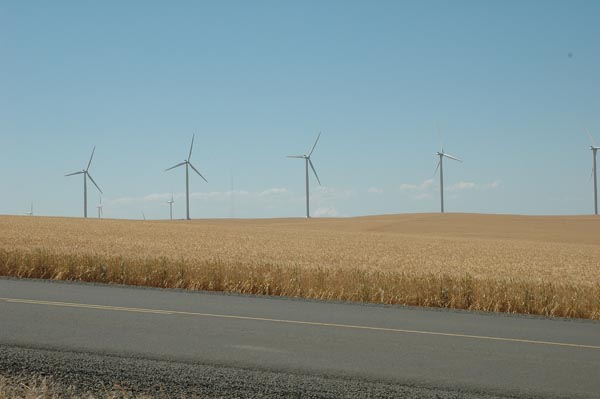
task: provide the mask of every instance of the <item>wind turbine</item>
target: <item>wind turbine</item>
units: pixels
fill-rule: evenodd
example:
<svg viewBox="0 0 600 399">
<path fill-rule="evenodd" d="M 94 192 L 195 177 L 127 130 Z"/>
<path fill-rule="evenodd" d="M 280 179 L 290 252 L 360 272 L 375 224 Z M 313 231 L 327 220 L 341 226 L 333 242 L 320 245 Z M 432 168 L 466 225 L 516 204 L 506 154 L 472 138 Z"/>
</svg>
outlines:
<svg viewBox="0 0 600 399">
<path fill-rule="evenodd" d="M 172 214 L 173 206 L 174 202 L 175 202 L 173 197 L 173 193 L 172 192 L 171 198 L 167 203 L 169 204 L 170 208 L 170 220 L 173 220 L 173 212 Z"/>
<path fill-rule="evenodd" d="M 98 210 L 98 216 L 99 220 L 101 217 L 102 219 L 103 213 L 102 196 L 100 196 L 100 200 L 99 205 L 96 206 Z"/>
<path fill-rule="evenodd" d="M 446 157 L 453 160 L 461 162 L 463 161 L 444 152 L 443 145 L 440 152 L 439 150 L 436 155 L 440 157 L 435 171 L 434 172 L 434 177 L 437 172 L 438 168 L 440 172 L 440 186 L 441 206 L 441 213 L 444 213 L 444 194 L 443 171 L 443 158 Z"/>
<path fill-rule="evenodd" d="M 317 138 L 308 155 L 299 155 L 287 156 L 287 158 L 299 158 L 305 160 L 305 165 L 306 187 L 306 217 L 310 219 L 309 202 L 309 164 L 320 186 L 321 184 L 319 178 L 313 164 L 311 160 L 311 156 L 314 151 L 321 134 L 320 132 Z"/>
<path fill-rule="evenodd" d="M 592 144 L 590 147 L 591 152 L 592 150 L 593 158 L 593 166 L 592 171 L 594 183 L 594 214 L 597 215 L 598 213 L 597 190 L 597 184 L 596 161 L 596 156 L 597 152 L 600 148 L 596 145 L 595 141 L 592 136 L 589 132 L 587 132 Z"/>
<path fill-rule="evenodd" d="M 188 158 L 182 162 L 165 170 L 166 171 L 176 168 L 180 166 L 185 165 L 186 169 L 186 216 L 187 220 L 191 220 L 189 210 L 189 167 L 191 167 L 204 181 L 208 183 L 202 174 L 191 164 L 190 160 L 192 153 L 194 138 L 195 135 L 193 135 L 189 153 Z"/>
<path fill-rule="evenodd" d="M 89 173 L 89 169 L 94 155 L 95 149 L 95 145 L 91 155 L 87 166 L 84 170 L 77 172 L 72 173 L 65 175 L 65 177 L 74 175 L 83 174 L 84 178 L 84 218 L 87 218 L 87 178 L 89 178 L 97 189 L 102 195 L 102 191 Z"/>
<path fill-rule="evenodd" d="M 30 207 L 30 212 L 29 210 L 26 214 L 29 216 L 33 216 L 33 202 L 31 202 Z"/>
</svg>

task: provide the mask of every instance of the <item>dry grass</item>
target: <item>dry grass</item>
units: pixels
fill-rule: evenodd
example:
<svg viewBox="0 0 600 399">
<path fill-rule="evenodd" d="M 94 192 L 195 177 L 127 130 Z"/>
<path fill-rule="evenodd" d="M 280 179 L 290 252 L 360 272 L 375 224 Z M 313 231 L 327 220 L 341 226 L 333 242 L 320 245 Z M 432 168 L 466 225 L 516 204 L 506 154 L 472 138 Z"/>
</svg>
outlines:
<svg viewBox="0 0 600 399">
<path fill-rule="evenodd" d="M 592 217 L 536 217 L 456 214 L 438 215 L 421 214 L 342 219 L 204 220 L 189 222 L 94 220 L 30 217 L 0 217 L 0 275 L 75 280 L 262 294 L 497 311 L 600 319 L 600 219 Z"/>
<path fill-rule="evenodd" d="M 6 376 L 0 375 L 0 399 L 58 399 L 62 398 L 83 399 L 93 399 L 97 398 L 110 399 L 148 399 L 152 397 L 148 395 L 136 394 L 116 386 L 112 388 L 93 393 L 89 392 L 81 392 L 75 387 L 66 385 L 56 382 L 50 377 L 36 375 L 16 376 Z"/>
</svg>

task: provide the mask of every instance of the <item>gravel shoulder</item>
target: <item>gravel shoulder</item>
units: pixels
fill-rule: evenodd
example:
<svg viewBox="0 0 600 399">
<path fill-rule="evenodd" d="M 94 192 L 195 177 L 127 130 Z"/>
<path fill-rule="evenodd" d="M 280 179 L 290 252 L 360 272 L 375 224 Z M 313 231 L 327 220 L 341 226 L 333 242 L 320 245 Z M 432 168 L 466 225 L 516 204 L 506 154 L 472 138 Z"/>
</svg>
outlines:
<svg viewBox="0 0 600 399">
<path fill-rule="evenodd" d="M 453 398 L 478 399 L 505 399 L 513 396 L 498 396 L 482 393 L 409 386 L 369 381 L 257 370 L 136 358 L 126 358 L 97 354 L 55 351 L 0 345 L 0 374 L 9 380 L 22 381 L 29 377 L 33 378 L 48 377 L 61 392 L 55 392 L 56 397 L 78 396 L 107 397 L 138 397 L 142 396 L 161 397 L 232 398 L 402 398 L 449 399 Z"/>
</svg>

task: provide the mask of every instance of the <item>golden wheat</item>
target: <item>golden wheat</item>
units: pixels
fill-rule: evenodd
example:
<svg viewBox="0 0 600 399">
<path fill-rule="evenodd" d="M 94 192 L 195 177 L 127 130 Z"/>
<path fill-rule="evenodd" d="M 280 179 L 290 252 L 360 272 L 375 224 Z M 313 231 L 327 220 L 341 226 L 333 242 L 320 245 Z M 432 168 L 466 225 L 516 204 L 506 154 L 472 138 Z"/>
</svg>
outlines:
<svg viewBox="0 0 600 399">
<path fill-rule="evenodd" d="M 600 239 L 600 220 L 590 217 L 536 217 L 452 214 L 448 215 L 405 215 L 344 219 L 211 220 L 166 222 L 67 219 L 63 218 L 0 217 L 0 275 L 22 277 L 74 280 L 315 298 L 523 313 L 600 319 Z"/>
</svg>

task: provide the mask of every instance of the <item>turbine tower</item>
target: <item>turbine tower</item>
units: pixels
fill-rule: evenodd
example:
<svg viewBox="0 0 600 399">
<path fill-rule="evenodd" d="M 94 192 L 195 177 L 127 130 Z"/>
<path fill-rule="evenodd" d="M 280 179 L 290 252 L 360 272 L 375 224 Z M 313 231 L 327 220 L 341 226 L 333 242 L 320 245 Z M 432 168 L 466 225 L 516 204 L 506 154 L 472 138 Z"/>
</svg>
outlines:
<svg viewBox="0 0 600 399">
<path fill-rule="evenodd" d="M 26 214 L 29 216 L 33 216 L 33 202 L 31 202 L 30 207 L 30 212 L 29 210 Z"/>
<path fill-rule="evenodd" d="M 72 173 L 65 175 L 65 177 L 74 175 L 83 174 L 84 180 L 84 218 L 87 218 L 87 178 L 89 178 L 97 189 L 102 195 L 102 191 L 89 173 L 89 169 L 94 155 L 95 149 L 95 145 L 94 147 L 88 163 L 87 167 L 81 171 Z"/>
<path fill-rule="evenodd" d="M 305 160 L 305 166 L 306 188 L 306 217 L 310 219 L 309 198 L 309 164 L 320 186 L 321 184 L 319 178 L 313 164 L 311 160 L 311 156 L 314 151 L 320 137 L 321 133 L 319 133 L 317 138 L 308 155 L 301 155 L 287 156 L 287 158 L 299 158 Z"/>
<path fill-rule="evenodd" d="M 204 181 L 208 183 L 202 174 L 192 165 L 190 161 L 192 153 L 194 138 L 195 135 L 193 135 L 189 153 L 188 158 L 182 162 L 165 170 L 166 171 L 185 165 L 186 169 L 186 219 L 190 221 L 189 202 L 189 167 L 191 167 Z"/>
<path fill-rule="evenodd" d="M 98 216 L 99 220 L 101 217 L 102 219 L 103 213 L 102 196 L 100 196 L 100 200 L 99 205 L 96 206 L 96 207 L 98 211 Z"/>
<path fill-rule="evenodd" d="M 443 146 L 442 146 L 441 151 L 437 152 L 439 159 L 434 175 L 434 177 L 436 173 L 439 168 L 440 174 L 440 186 L 441 208 L 441 213 L 444 213 L 444 194 L 443 171 L 443 158 L 446 157 L 450 159 L 461 162 L 463 161 L 444 152 Z"/>
<path fill-rule="evenodd" d="M 593 176 L 594 196 L 594 214 L 597 215 L 598 213 L 597 189 L 597 184 L 596 161 L 596 156 L 597 152 L 600 148 L 596 145 L 595 141 L 590 133 L 589 132 L 587 133 L 591 141 L 592 145 L 590 147 L 591 152 L 592 150 L 593 160 L 593 165 L 592 172 Z"/>
<path fill-rule="evenodd" d="M 175 202 L 173 197 L 173 193 L 172 192 L 171 198 L 167 203 L 169 204 L 170 208 L 170 220 L 173 220 L 173 214 L 172 209 L 173 211 L 173 206 L 174 202 Z"/>
</svg>

